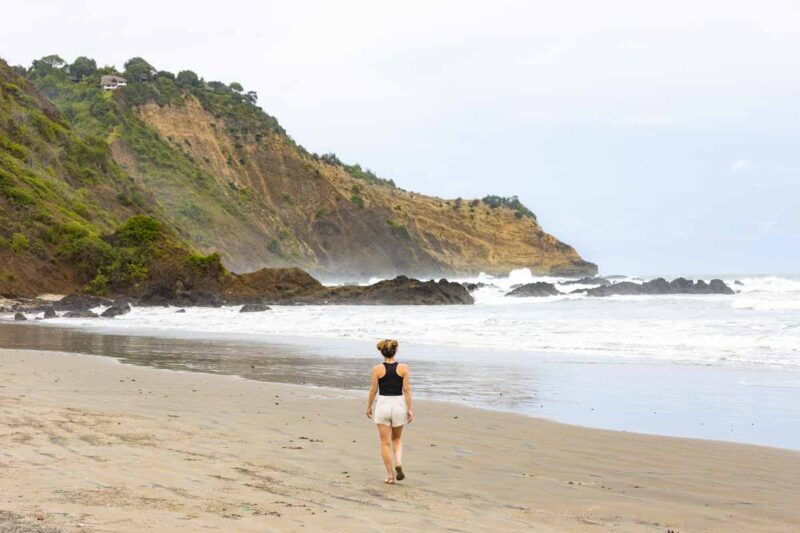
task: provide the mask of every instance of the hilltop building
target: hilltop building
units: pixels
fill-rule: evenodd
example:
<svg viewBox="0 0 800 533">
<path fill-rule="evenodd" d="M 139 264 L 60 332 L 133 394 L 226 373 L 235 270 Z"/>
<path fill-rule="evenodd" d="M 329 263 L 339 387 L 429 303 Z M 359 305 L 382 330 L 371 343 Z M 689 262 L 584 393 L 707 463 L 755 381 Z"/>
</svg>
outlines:
<svg viewBox="0 0 800 533">
<path fill-rule="evenodd" d="M 101 77 L 100 88 L 103 90 L 113 90 L 127 85 L 127 81 L 123 78 L 118 76 L 112 75 L 105 75 Z"/>
</svg>

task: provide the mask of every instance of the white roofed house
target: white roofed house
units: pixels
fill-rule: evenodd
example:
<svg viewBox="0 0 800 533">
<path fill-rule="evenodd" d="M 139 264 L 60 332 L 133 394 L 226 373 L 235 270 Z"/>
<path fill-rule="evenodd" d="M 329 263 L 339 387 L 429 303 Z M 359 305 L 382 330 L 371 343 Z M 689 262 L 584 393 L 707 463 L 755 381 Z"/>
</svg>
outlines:
<svg viewBox="0 0 800 533">
<path fill-rule="evenodd" d="M 100 88 L 103 90 L 113 90 L 127 85 L 126 79 L 115 75 L 104 75 L 101 77 Z"/>
</svg>

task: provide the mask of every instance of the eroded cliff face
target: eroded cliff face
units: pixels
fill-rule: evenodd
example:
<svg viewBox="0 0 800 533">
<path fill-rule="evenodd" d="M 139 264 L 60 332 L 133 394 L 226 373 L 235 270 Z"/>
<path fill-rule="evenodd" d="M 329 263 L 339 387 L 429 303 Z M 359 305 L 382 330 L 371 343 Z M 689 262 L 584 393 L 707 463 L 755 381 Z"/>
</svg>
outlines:
<svg viewBox="0 0 800 533">
<path fill-rule="evenodd" d="M 161 106 L 151 102 L 135 108 L 136 116 L 164 142 L 201 170 L 204 177 L 176 186 L 160 183 L 121 139 L 114 143 L 114 158 L 149 190 L 165 212 L 201 251 L 220 251 L 227 266 L 236 272 L 251 271 L 266 266 L 297 265 L 318 275 L 363 276 L 475 274 L 479 272 L 504 273 L 514 268 L 528 267 L 541 274 L 583 275 L 596 273 L 596 266 L 583 260 L 573 248 L 544 232 L 533 218 L 522 216 L 507 207 L 492 208 L 480 201 L 448 201 L 354 178 L 340 166 L 325 162 L 304 152 L 285 135 L 277 131 L 255 134 L 238 129 L 223 116 L 213 116 L 191 95 L 180 103 Z"/>
</svg>

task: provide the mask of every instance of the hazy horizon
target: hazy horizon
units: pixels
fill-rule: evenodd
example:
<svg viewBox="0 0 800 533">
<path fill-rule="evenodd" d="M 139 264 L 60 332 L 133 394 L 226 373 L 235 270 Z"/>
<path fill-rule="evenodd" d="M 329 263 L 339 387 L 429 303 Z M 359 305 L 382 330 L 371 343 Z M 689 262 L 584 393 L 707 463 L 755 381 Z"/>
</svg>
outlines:
<svg viewBox="0 0 800 533">
<path fill-rule="evenodd" d="M 70 62 L 80 54 L 120 68 L 129 57 L 142 56 L 160 70 L 194 70 L 207 80 L 236 81 L 259 94 L 259 104 L 298 142 L 314 153 L 335 152 L 346 162 L 362 164 L 406 189 L 449 198 L 515 194 L 537 214 L 545 230 L 571 245 L 606 273 L 800 273 L 800 158 L 795 147 L 800 131 L 800 59 L 794 51 L 800 44 L 800 8 L 790 1 L 754 6 L 745 2 L 676 2 L 664 7 L 617 1 L 607 3 L 569 2 L 541 7 L 522 2 L 497 2 L 489 9 L 482 4 L 409 2 L 400 7 L 358 2 L 262 3 L 228 2 L 222 9 L 197 1 L 190 8 L 144 0 L 133 10 L 91 0 L 74 7 L 51 1 L 34 1 L 5 10 L 13 21 L 0 36 L 0 58 L 27 66 L 36 58 L 55 53 Z"/>
</svg>

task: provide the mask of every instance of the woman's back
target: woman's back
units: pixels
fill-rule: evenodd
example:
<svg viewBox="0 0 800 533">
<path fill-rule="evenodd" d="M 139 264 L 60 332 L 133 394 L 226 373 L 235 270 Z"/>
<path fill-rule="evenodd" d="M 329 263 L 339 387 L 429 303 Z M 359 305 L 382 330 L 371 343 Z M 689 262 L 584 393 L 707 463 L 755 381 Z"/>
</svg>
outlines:
<svg viewBox="0 0 800 533">
<path fill-rule="evenodd" d="M 378 379 L 379 393 L 382 396 L 401 396 L 403 393 L 403 377 L 397 373 L 398 362 L 388 363 L 384 362 L 385 374 Z"/>
</svg>

